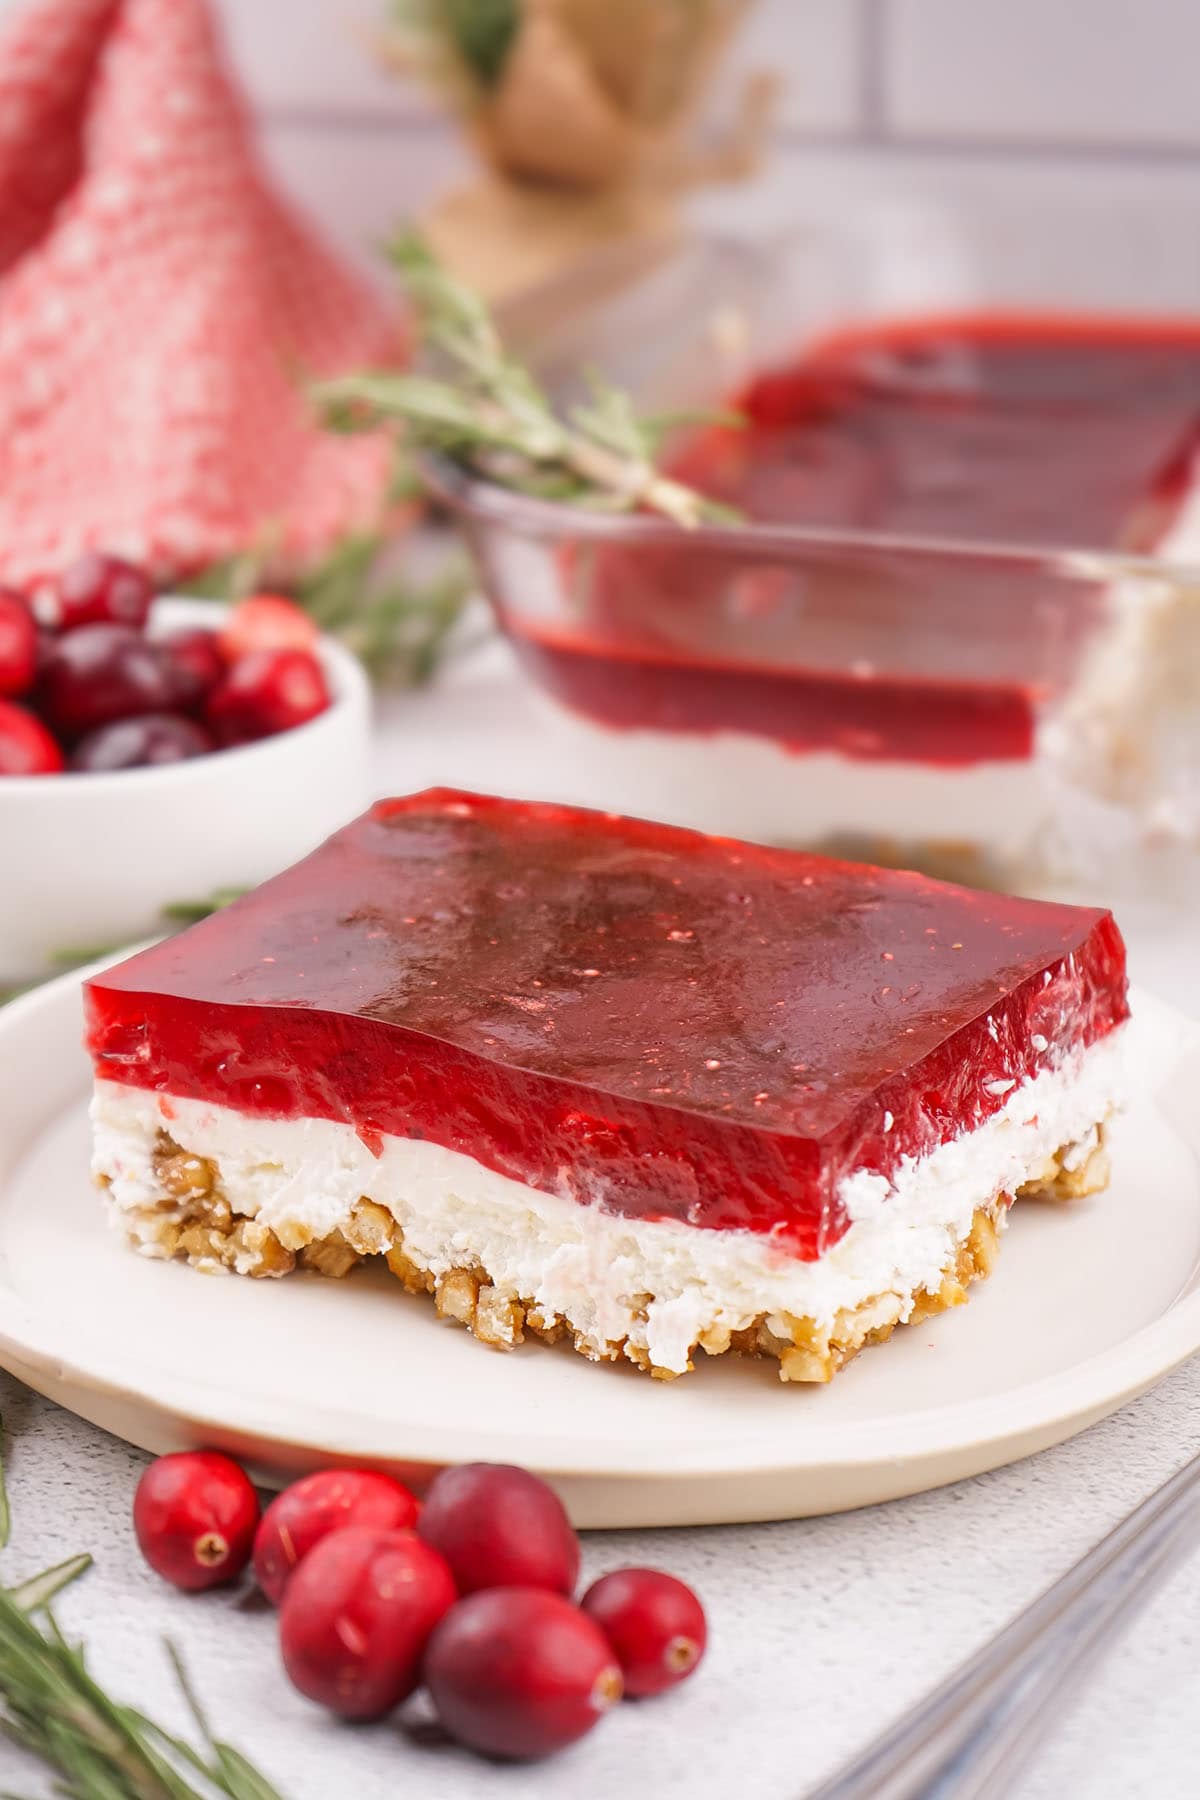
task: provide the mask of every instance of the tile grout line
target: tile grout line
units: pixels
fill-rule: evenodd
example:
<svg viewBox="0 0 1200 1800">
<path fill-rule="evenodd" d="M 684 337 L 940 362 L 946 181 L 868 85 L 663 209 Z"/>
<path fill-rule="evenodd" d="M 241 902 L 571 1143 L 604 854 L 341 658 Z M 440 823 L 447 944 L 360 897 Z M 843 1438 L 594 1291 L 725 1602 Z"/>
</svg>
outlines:
<svg viewBox="0 0 1200 1800">
<path fill-rule="evenodd" d="M 257 103 L 255 115 L 257 125 L 292 130 L 328 131 L 349 136 L 423 135 L 450 134 L 451 126 L 448 118 L 433 110 L 415 106 L 376 104 L 354 105 L 302 100 L 274 102 L 267 100 Z"/>
<path fill-rule="evenodd" d="M 888 140 L 888 66 L 889 22 L 886 10 L 888 0 L 858 0 L 859 33 L 857 98 L 859 118 L 859 135 L 862 141 L 871 144 L 880 144 Z"/>
<path fill-rule="evenodd" d="M 785 129 L 776 134 L 776 141 L 789 148 L 844 149 L 870 154 L 889 152 L 900 158 L 906 155 L 968 161 L 992 159 L 1023 163 L 1115 165 L 1129 169 L 1176 165 L 1200 172 L 1200 144 L 1177 144 L 1169 142 L 1124 143 L 1117 141 L 1030 138 L 1024 139 L 982 135 L 975 137 L 952 133 L 898 131 L 884 127 L 877 139 Z"/>
<path fill-rule="evenodd" d="M 969 160 L 991 159 L 1058 164 L 1078 163 L 1122 166 L 1131 168 L 1175 165 L 1200 171 L 1200 146 L 1166 142 L 1132 143 L 1058 139 L 1011 139 L 993 136 L 970 137 L 954 134 L 895 132 L 881 122 L 855 130 L 783 126 L 772 135 L 775 145 L 790 150 L 878 155 L 884 149 L 896 155 Z M 447 123 L 435 114 L 378 108 L 365 109 L 296 102 L 262 106 L 258 116 L 261 127 L 292 132 L 325 132 L 353 137 L 452 137 Z"/>
</svg>

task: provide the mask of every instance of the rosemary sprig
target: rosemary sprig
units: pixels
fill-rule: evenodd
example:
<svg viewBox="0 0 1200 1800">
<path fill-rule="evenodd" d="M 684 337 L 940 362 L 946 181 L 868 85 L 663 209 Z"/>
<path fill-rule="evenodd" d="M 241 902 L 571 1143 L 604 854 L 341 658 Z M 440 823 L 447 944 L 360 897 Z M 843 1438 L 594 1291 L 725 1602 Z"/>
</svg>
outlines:
<svg viewBox="0 0 1200 1800">
<path fill-rule="evenodd" d="M 164 920 L 184 925 L 194 923 L 218 911 L 222 910 L 244 895 L 249 890 L 241 887 L 227 887 L 215 889 L 207 896 L 166 903 L 161 909 Z"/>
<path fill-rule="evenodd" d="M 178 928 L 194 923 L 231 904 L 249 890 L 231 887 L 214 890 L 211 895 L 167 903 L 160 909 L 165 923 Z M 56 951 L 52 959 L 57 971 L 63 973 L 117 954 L 125 945 L 108 943 L 65 947 Z M 35 989 L 52 977 L 48 974 L 13 987 L 0 987 L 0 1006 Z M 3 1470 L 0 1464 L 0 1550 L 7 1540 L 7 1507 L 3 1487 Z"/>
<path fill-rule="evenodd" d="M 234 1748 L 215 1739 L 172 1646 L 168 1649 L 204 1747 L 202 1751 L 143 1714 L 112 1699 L 87 1671 L 82 1651 L 66 1639 L 48 1609 L 49 1601 L 88 1569 L 92 1558 L 82 1554 L 0 1593 L 0 1733 L 46 1765 L 59 1779 L 56 1790 L 66 1800 L 282 1800 L 277 1789 Z"/>
<path fill-rule="evenodd" d="M 454 553 L 427 579 L 418 579 L 405 569 L 389 571 L 389 542 L 382 534 L 362 532 L 346 536 L 307 574 L 282 586 L 323 631 L 336 636 L 358 655 L 374 678 L 418 684 L 428 679 L 451 649 L 455 629 L 475 588 L 467 559 Z M 200 572 L 180 590 L 197 596 L 235 601 L 266 585 L 272 548 L 268 534 L 257 550 L 247 551 Z"/>
<path fill-rule="evenodd" d="M 520 0 L 392 0 L 390 22 L 380 47 L 385 59 L 406 74 L 417 76 L 437 93 L 447 93 L 471 103 L 492 88 L 500 78 L 520 22 Z"/>
<path fill-rule="evenodd" d="M 334 633 L 354 652 L 378 681 L 397 680 L 412 686 L 427 681 L 451 649 L 453 636 L 476 585 L 465 555 L 452 553 L 430 577 L 419 579 L 406 568 L 389 573 L 387 547 L 380 539 L 363 536 L 349 539 L 297 587 L 296 597 L 323 630 Z"/>
<path fill-rule="evenodd" d="M 11 1601 L 27 1614 L 46 1608 L 59 1593 L 88 1570 L 92 1565 L 93 1559 L 89 1553 L 79 1553 L 6 1590 Z"/>
<path fill-rule="evenodd" d="M 519 0 L 394 0 L 393 15 L 396 28 L 404 33 L 439 40 L 458 57 L 476 79 L 486 86 L 492 85 L 499 76 L 518 28 L 520 17 Z"/>
<path fill-rule="evenodd" d="M 136 1709 L 113 1700 L 88 1671 L 81 1650 L 68 1641 L 49 1612 L 40 1621 L 22 1609 L 9 1594 L 0 1592 L 0 1732 L 60 1776 L 58 1791 L 70 1800 L 216 1800 L 281 1800 L 277 1790 L 234 1749 L 206 1736 L 203 1753 Z"/>
<path fill-rule="evenodd" d="M 436 452 L 511 489 L 607 510 L 656 512 L 685 527 L 738 516 L 656 468 L 665 420 L 639 418 L 628 396 L 593 372 L 588 378 L 589 398 L 558 412 L 526 366 L 507 350 L 482 298 L 444 269 L 417 234 L 405 233 L 391 247 L 390 254 L 404 282 L 435 366 L 411 372 L 369 371 L 317 383 L 313 394 L 331 427 L 354 430 L 399 421 L 409 447 Z"/>
<path fill-rule="evenodd" d="M 245 893 L 247 889 L 230 887 L 217 889 L 207 896 L 165 903 L 160 910 L 164 923 L 181 927 L 194 923 L 231 904 Z M 68 971 L 116 954 L 125 946 L 119 943 L 68 946 L 54 952 L 53 961 L 60 970 Z"/>
</svg>

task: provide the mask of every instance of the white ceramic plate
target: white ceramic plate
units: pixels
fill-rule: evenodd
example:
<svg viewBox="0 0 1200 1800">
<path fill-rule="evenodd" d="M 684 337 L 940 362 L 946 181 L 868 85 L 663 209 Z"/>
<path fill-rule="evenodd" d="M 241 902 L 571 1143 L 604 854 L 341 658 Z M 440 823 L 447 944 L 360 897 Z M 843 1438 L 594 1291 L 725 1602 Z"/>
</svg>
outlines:
<svg viewBox="0 0 1200 1800">
<path fill-rule="evenodd" d="M 207 1441 L 245 1457 L 267 1479 L 338 1457 L 388 1463 L 419 1479 L 440 1462 L 479 1458 L 520 1461 L 554 1478 L 581 1526 L 681 1524 L 797 1516 L 867 1504 L 936 1486 L 1029 1454 L 1073 1434 L 1147 1387 L 1200 1346 L 1200 1031 L 1144 995 L 1136 1008 L 1134 1055 L 1145 1091 L 1117 1128 L 1111 1190 L 1072 1207 L 1017 1207 L 996 1274 L 965 1306 L 866 1352 L 827 1388 L 783 1387 L 766 1364 L 700 1358 L 695 1374 L 673 1384 L 652 1383 L 631 1369 L 590 1365 L 564 1348 L 531 1344 L 508 1356 L 489 1351 L 383 1277 L 361 1272 L 340 1283 L 300 1275 L 275 1283 L 212 1276 L 139 1258 L 108 1232 L 100 1199 L 88 1181 L 87 1062 L 81 1048 L 78 978 L 65 978 L 0 1011 L 0 1364 L 57 1401 L 130 1441 L 156 1451 Z"/>
</svg>

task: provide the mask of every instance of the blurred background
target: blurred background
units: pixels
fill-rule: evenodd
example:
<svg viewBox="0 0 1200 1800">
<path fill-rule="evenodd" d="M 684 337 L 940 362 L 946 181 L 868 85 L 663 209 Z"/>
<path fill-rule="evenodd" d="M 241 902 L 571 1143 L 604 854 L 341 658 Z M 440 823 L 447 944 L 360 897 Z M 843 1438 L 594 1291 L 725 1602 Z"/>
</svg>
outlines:
<svg viewBox="0 0 1200 1800">
<path fill-rule="evenodd" d="M 767 228 L 787 222 L 796 205 L 838 213 L 910 184 L 1001 213 L 1052 195 L 1107 223 L 1114 262 L 1160 256 L 1200 268 L 1200 234 L 1180 227 L 1200 201 L 1200 113 L 1194 73 L 1200 58 L 1200 9 L 1187 0 L 858 0 L 759 0 L 731 49 L 716 110 L 746 71 L 770 69 L 781 83 L 769 155 L 750 186 L 705 195 L 704 212 L 718 223 Z M 380 16 L 365 0 L 218 0 L 234 63 L 261 113 L 265 151 L 281 179 L 315 211 L 346 251 L 371 267 L 371 244 L 469 167 L 458 137 L 415 84 L 396 80 L 368 53 Z"/>
</svg>

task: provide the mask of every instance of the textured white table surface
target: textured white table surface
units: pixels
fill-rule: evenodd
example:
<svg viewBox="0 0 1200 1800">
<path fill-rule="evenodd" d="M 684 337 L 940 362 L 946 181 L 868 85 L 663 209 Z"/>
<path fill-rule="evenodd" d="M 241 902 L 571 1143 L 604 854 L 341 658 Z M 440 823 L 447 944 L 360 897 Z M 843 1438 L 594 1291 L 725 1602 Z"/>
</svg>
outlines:
<svg viewBox="0 0 1200 1800">
<path fill-rule="evenodd" d="M 276 1659 L 272 1616 L 243 1595 L 178 1596 L 142 1566 L 132 1539 L 129 1503 L 144 1457 L 0 1376 L 14 1530 L 3 1573 L 8 1581 L 86 1547 L 98 1565 L 60 1604 L 62 1622 L 87 1642 L 95 1669 L 114 1692 L 181 1728 L 185 1722 L 160 1643 L 165 1633 L 180 1645 L 220 1732 L 254 1757 L 290 1800 L 390 1800 L 399 1793 L 451 1800 L 608 1800 L 617 1793 L 663 1800 L 800 1800 L 808 1787 L 941 1678 L 1190 1455 L 1200 1450 L 1200 1360 L 1118 1414 L 1060 1449 L 945 1490 L 843 1517 L 776 1525 L 589 1536 L 584 1545 L 587 1574 L 633 1560 L 660 1563 L 696 1585 L 710 1613 L 711 1654 L 696 1681 L 665 1701 L 623 1707 L 567 1756 L 536 1767 L 496 1768 L 426 1738 L 420 1707 L 383 1726 L 348 1729 L 328 1722 L 288 1687 Z M 1200 1557 L 1174 1580 L 1121 1644 L 1018 1790 L 1018 1800 L 1181 1800 L 1200 1791 Z M 563 771 L 547 769 L 544 749 L 523 720 L 502 653 L 479 656 L 438 693 L 389 701 L 380 723 L 377 786 L 400 791 L 438 780 L 514 791 L 562 791 Z M 1200 1016 L 1200 943 L 1188 921 L 1125 913 L 1137 979 Z M 0 1744 L 0 1788 L 32 1795 L 51 1791 L 15 1752 Z M 586 770 L 577 772 L 578 798 L 589 799 Z"/>
</svg>

